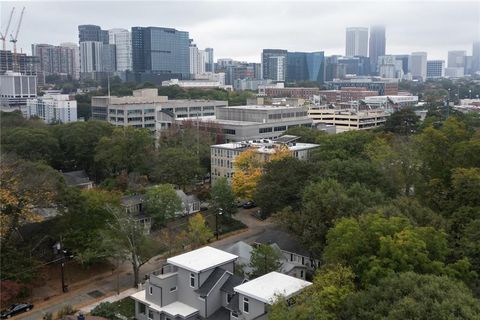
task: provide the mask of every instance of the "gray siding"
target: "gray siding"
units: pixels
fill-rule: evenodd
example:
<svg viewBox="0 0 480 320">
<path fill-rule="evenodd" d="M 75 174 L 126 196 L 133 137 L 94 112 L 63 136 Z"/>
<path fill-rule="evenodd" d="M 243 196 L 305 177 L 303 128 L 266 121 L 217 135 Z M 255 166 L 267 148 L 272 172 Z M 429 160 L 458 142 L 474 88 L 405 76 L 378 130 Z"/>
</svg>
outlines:
<svg viewBox="0 0 480 320">
<path fill-rule="evenodd" d="M 243 319 L 248 320 L 254 319 L 255 318 L 265 313 L 266 309 L 264 303 L 253 298 L 239 294 L 239 308 L 242 313 Z M 249 311 L 248 313 L 244 312 L 244 308 L 243 310 L 244 304 L 244 297 L 247 297 L 249 300 Z"/>
<path fill-rule="evenodd" d="M 188 305 L 198 310 L 201 316 L 205 315 L 204 301 L 202 301 L 198 298 L 198 294 L 194 290 L 198 289 L 198 274 L 194 274 L 196 275 L 195 288 L 190 287 L 190 271 L 184 269 L 178 268 L 178 278 L 177 285 L 178 289 L 177 296 L 179 301 Z"/>
<path fill-rule="evenodd" d="M 220 289 L 224 283 L 228 280 L 230 274 L 226 273 L 223 276 L 212 289 L 211 293 L 210 294 L 207 298 L 207 317 L 210 316 L 216 311 L 223 305 L 225 301 L 222 301 L 222 299 L 226 299 L 224 294 Z"/>
</svg>

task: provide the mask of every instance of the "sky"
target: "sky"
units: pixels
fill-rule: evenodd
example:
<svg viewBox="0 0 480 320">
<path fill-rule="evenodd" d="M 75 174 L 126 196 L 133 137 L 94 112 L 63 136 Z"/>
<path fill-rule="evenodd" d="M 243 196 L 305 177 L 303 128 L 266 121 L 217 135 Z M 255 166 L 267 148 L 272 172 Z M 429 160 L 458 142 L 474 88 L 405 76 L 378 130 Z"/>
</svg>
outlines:
<svg viewBox="0 0 480 320">
<path fill-rule="evenodd" d="M 406 54 L 416 51 L 427 51 L 429 59 L 446 59 L 448 50 L 465 50 L 471 55 L 472 42 L 480 40 L 480 1 L 262 1 L 181 1 L 73 1 L 66 0 L 49 2 L 41 1 L 14 2 L 0 1 L 1 32 L 4 31 L 12 6 L 17 7 L 9 33 L 15 28 L 22 6 L 26 8 L 17 43 L 17 50 L 31 54 L 31 43 L 59 44 L 63 42 L 78 42 L 78 24 L 98 24 L 102 29 L 121 28 L 129 29 L 133 26 L 148 26 L 169 27 L 188 32 L 199 48 L 212 47 L 215 51 L 215 58 L 231 58 L 242 61 L 259 62 L 262 48 L 277 48 L 292 51 L 324 51 L 326 55 L 345 54 L 345 28 L 382 24 L 386 26 L 386 54 Z"/>
</svg>

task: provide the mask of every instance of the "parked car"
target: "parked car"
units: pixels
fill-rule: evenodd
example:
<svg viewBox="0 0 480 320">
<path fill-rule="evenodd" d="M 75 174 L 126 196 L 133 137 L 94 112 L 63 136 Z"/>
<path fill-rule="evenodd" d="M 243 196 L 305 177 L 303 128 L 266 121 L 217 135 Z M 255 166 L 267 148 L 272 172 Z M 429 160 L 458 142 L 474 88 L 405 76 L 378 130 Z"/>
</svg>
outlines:
<svg viewBox="0 0 480 320">
<path fill-rule="evenodd" d="M 33 308 L 33 304 L 27 303 L 18 303 L 20 304 L 15 304 L 11 305 L 8 309 L 2 311 L 0 315 L 0 318 L 3 319 L 11 318 L 11 317 L 16 315 L 20 313 L 26 312 L 32 309 Z"/>
<path fill-rule="evenodd" d="M 247 202 L 243 204 L 243 208 L 245 209 L 249 209 L 257 207 L 256 206 L 256 205 L 254 201 L 247 201 Z"/>
</svg>

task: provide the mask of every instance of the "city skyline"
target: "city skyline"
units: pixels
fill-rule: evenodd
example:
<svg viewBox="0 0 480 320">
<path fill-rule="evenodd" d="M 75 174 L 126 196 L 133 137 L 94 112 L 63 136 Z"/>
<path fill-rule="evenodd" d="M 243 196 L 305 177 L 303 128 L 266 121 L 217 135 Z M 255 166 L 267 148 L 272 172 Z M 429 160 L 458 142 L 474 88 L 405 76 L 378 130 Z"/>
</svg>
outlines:
<svg viewBox="0 0 480 320">
<path fill-rule="evenodd" d="M 17 8 L 10 32 L 16 24 L 21 7 L 27 6 L 17 46 L 19 50 L 29 53 L 32 43 L 47 43 L 57 45 L 63 42 L 78 42 L 78 24 L 97 24 L 103 29 L 124 28 L 129 30 L 135 26 L 169 27 L 188 32 L 199 48 L 214 47 L 216 58 L 231 58 L 245 61 L 260 62 L 262 48 L 277 48 L 292 51 L 324 51 L 326 56 L 345 52 L 345 31 L 347 27 L 370 27 L 375 24 L 383 24 L 386 28 L 386 54 L 400 54 L 421 51 L 428 51 L 428 59 L 447 59 L 448 50 L 465 50 L 471 55 L 472 43 L 480 38 L 480 3 L 471 1 L 463 2 L 444 2 L 436 1 L 417 3 L 402 1 L 390 1 L 388 6 L 380 6 L 378 2 L 303 2 L 300 7 L 297 2 L 274 3 L 269 1 L 260 3 L 237 1 L 149 2 L 48 2 L 2 2 L 1 7 L 2 30 L 12 5 Z M 190 10 L 184 10 L 187 2 Z M 52 20 L 46 24 L 46 17 Z M 456 23 L 444 23 L 448 20 Z M 275 12 L 271 11 L 274 5 Z"/>
</svg>

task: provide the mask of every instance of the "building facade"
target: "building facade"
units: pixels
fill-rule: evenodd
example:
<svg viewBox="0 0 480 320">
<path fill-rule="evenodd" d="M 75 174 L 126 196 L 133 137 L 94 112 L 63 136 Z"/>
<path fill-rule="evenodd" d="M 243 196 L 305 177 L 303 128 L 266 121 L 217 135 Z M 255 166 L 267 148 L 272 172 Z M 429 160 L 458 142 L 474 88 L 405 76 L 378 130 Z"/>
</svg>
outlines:
<svg viewBox="0 0 480 320">
<path fill-rule="evenodd" d="M 365 88 L 357 88 L 353 87 L 351 88 L 344 88 L 341 90 L 320 90 L 319 94 L 323 102 L 330 104 L 337 104 L 345 102 L 360 100 L 366 97 L 379 95 L 377 91 L 370 91 Z"/>
<path fill-rule="evenodd" d="M 465 64 L 466 56 L 466 51 L 460 50 L 456 50 L 458 51 L 449 51 L 448 54 L 448 61 L 447 67 L 450 68 L 465 68 L 466 62 Z"/>
<path fill-rule="evenodd" d="M 38 68 L 41 73 L 46 76 L 51 75 L 59 75 L 68 78 L 75 79 L 76 75 L 76 70 L 78 49 L 76 50 L 70 47 L 60 46 L 55 46 L 48 44 L 32 44 L 32 55 L 39 58 Z"/>
<path fill-rule="evenodd" d="M 38 117 L 48 124 L 57 122 L 62 123 L 77 122 L 77 101 L 72 97 L 63 94 L 49 95 L 48 94 L 34 99 L 28 99 L 26 106 L 26 114 L 28 118 L 34 117 Z"/>
<path fill-rule="evenodd" d="M 214 72 L 214 49 L 212 48 L 205 48 L 205 72 Z"/>
<path fill-rule="evenodd" d="M 319 95 L 320 89 L 318 88 L 310 87 L 306 88 L 298 87 L 288 87 L 286 88 L 282 86 L 276 85 L 266 85 L 258 87 L 258 96 L 277 97 L 283 97 L 298 98 L 309 99 L 315 95 Z"/>
<path fill-rule="evenodd" d="M 386 42 L 385 27 L 380 25 L 375 26 L 370 26 L 369 51 L 369 56 L 371 64 L 375 69 L 378 65 L 378 57 L 385 55 L 386 49 Z M 374 71 L 376 70 L 371 70 Z"/>
<path fill-rule="evenodd" d="M 474 41 L 472 45 L 472 69 L 473 73 L 478 72 L 480 71 L 480 41 Z"/>
<path fill-rule="evenodd" d="M 130 31 L 123 29 L 108 29 L 109 37 L 109 44 L 115 45 L 115 56 L 116 66 L 115 71 L 121 72 L 132 71 L 132 44 Z"/>
<path fill-rule="evenodd" d="M 367 57 L 368 55 L 368 28 L 364 27 L 350 27 L 346 29 L 346 37 L 345 56 L 348 57 L 360 56 Z"/>
<path fill-rule="evenodd" d="M 258 139 L 227 143 L 211 146 L 211 172 L 212 182 L 221 177 L 225 177 L 230 182 L 235 173 L 234 163 L 237 156 L 246 150 L 253 149 L 262 160 L 266 161 L 279 150 L 284 150 L 288 149 L 292 156 L 301 160 L 306 160 L 310 157 L 312 150 L 320 146 L 316 144 L 295 142 L 299 137 L 291 136 L 283 136 L 276 139 Z"/>
<path fill-rule="evenodd" d="M 34 75 L 25 75 L 20 73 L 16 73 L 11 71 L 8 71 L 3 74 L 0 74 L 0 105 L 4 110 L 13 109 L 20 109 L 26 106 L 27 99 L 36 98 L 37 96 L 37 77 Z"/>
<path fill-rule="evenodd" d="M 355 78 L 357 79 L 343 80 L 334 80 L 327 83 L 328 89 L 339 90 L 346 88 L 365 88 L 369 91 L 374 91 L 378 92 L 378 95 L 398 95 L 398 81 L 391 79 L 363 78 Z"/>
<path fill-rule="evenodd" d="M 262 52 L 262 73 L 263 79 L 269 79 L 275 81 L 285 81 L 286 69 L 287 54 L 287 50 L 279 49 L 264 49 Z"/>
<path fill-rule="evenodd" d="M 324 52 L 287 52 L 287 65 L 286 82 L 295 82 L 308 81 L 320 83 L 324 83 L 325 71 L 325 65 Z"/>
<path fill-rule="evenodd" d="M 445 61 L 443 60 L 428 60 L 427 63 L 427 71 L 426 78 L 428 79 L 432 79 L 445 77 Z"/>
<path fill-rule="evenodd" d="M 132 27 L 132 51 L 133 71 L 137 73 L 159 73 L 168 75 L 171 74 L 180 74 L 182 79 L 188 79 L 190 76 L 190 48 L 189 33 L 170 28 L 154 27 Z M 178 76 L 173 77 L 178 79 Z"/>
<path fill-rule="evenodd" d="M 424 81 L 426 80 L 427 72 L 427 52 L 414 52 L 411 54 L 410 65 L 410 70 L 413 78 L 419 80 Z"/>
</svg>

